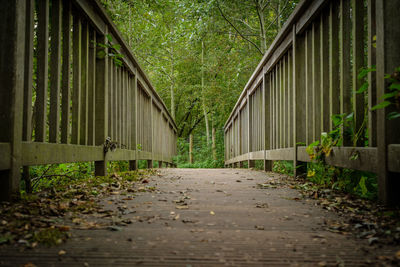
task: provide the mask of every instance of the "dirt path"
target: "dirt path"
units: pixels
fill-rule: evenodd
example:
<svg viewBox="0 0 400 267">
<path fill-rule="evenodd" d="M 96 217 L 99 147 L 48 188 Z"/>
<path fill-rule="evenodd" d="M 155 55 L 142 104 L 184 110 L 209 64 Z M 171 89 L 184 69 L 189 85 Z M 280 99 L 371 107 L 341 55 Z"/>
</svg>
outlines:
<svg viewBox="0 0 400 267">
<path fill-rule="evenodd" d="M 395 248 L 373 250 L 365 240 L 358 240 L 349 235 L 342 235 L 324 230 L 324 220 L 341 220 L 335 214 L 322 209 L 312 201 L 298 200 L 299 192 L 286 186 L 272 186 L 261 189 L 256 186 L 280 175 L 249 170 L 227 169 L 162 169 L 159 176 L 152 177 L 142 186 L 156 190 L 137 193 L 132 200 L 123 195 L 114 195 L 103 201 L 106 209 L 119 209 L 123 215 L 119 219 L 121 223 L 113 228 L 97 230 L 72 230 L 72 238 L 66 243 L 56 247 L 31 249 L 20 252 L 15 248 L 4 248 L 0 250 L 0 266 L 16 266 L 32 263 L 38 266 L 120 266 L 124 265 L 173 266 L 212 266 L 217 265 L 240 266 L 354 266 L 375 265 L 376 256 L 395 254 Z M 93 216 L 91 220 L 102 220 Z M 61 250 L 66 253 L 59 256 Z"/>
</svg>

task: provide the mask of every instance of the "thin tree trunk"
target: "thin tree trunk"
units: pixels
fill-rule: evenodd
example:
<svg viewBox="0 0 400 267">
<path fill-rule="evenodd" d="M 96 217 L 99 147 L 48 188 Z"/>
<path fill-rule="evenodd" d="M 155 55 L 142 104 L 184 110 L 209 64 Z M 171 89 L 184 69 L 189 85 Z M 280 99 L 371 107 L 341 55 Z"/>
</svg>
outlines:
<svg viewBox="0 0 400 267">
<path fill-rule="evenodd" d="M 203 103 L 202 102 L 204 116 L 206 128 L 206 134 L 207 142 L 207 146 L 209 146 L 210 142 L 209 129 L 209 125 L 208 116 L 205 103 L 205 99 L 204 84 L 204 43 L 202 40 L 202 45 L 201 64 L 201 83 Z"/>
<path fill-rule="evenodd" d="M 260 49 L 263 54 L 265 54 L 267 48 L 266 39 L 265 21 L 264 14 L 259 2 L 259 5 L 257 5 L 257 12 L 259 20 L 260 30 Z"/>
<path fill-rule="evenodd" d="M 174 54 L 173 56 L 174 51 L 173 44 L 171 47 L 171 83 L 170 88 L 171 106 L 171 115 L 174 120 L 175 118 L 175 103 L 174 88 L 175 84 L 174 77 Z"/>
<path fill-rule="evenodd" d="M 216 131 L 214 125 L 212 127 L 212 151 L 213 159 L 216 160 L 217 160 L 216 147 Z"/>
<path fill-rule="evenodd" d="M 189 136 L 189 163 L 192 164 L 193 164 L 194 160 L 193 159 L 193 136 L 191 133 Z"/>
</svg>

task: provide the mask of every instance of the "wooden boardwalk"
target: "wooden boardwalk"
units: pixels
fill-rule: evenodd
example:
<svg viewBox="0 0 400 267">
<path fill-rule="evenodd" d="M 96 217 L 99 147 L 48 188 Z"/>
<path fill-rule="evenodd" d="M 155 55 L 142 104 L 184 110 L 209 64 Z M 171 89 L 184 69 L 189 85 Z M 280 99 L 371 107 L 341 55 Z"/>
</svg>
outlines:
<svg viewBox="0 0 400 267">
<path fill-rule="evenodd" d="M 257 184 L 281 177 L 277 174 L 240 169 L 161 169 L 160 175 L 149 178 L 149 183 L 137 185 L 141 187 L 154 188 L 156 190 L 137 193 L 135 199 L 127 200 L 125 195 L 114 195 L 103 201 L 106 209 L 120 210 L 123 219 L 130 219 L 133 223 L 117 227 L 112 231 L 107 229 L 95 230 L 72 230 L 72 237 L 66 243 L 56 247 L 48 248 L 43 247 L 21 251 L 17 248 L 0 248 L 0 266 L 18 266 L 30 263 L 40 266 L 113 266 L 135 265 L 152 266 L 279 266 L 358 266 L 375 265 L 377 256 L 388 255 L 392 256 L 399 248 L 382 248 L 370 247 L 367 241 L 356 239 L 350 235 L 343 235 L 330 232 L 324 229 L 324 220 L 345 220 L 333 213 L 316 206 L 313 200 L 292 200 L 299 197 L 299 192 L 284 185 L 272 186 L 265 189 L 258 188 Z M 89 214 L 86 220 L 99 221 L 98 217 Z M 59 250 L 63 250 L 67 253 L 60 257 Z"/>
</svg>

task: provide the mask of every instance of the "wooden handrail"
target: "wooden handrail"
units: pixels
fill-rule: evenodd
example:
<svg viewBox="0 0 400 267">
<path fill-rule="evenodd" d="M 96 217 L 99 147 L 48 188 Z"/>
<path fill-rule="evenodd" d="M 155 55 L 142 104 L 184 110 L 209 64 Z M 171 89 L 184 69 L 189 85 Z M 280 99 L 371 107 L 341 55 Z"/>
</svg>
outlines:
<svg viewBox="0 0 400 267">
<path fill-rule="evenodd" d="M 320 139 L 321 133 L 330 131 L 335 127 L 330 119 L 337 114 L 352 114 L 354 126 L 342 125 L 340 129 L 343 139 L 343 146 L 334 149 L 332 156 L 326 158 L 326 163 L 335 166 L 373 172 L 378 174 L 380 200 L 384 203 L 400 203 L 400 199 L 395 192 L 399 174 L 398 168 L 392 166 L 398 165 L 400 136 L 395 134 L 400 130 L 398 121 L 386 119 L 385 115 L 394 110 L 394 105 L 383 110 L 372 111 L 372 107 L 380 101 L 379 95 L 383 95 L 387 88 L 384 73 L 392 73 L 400 64 L 400 34 L 396 27 L 395 15 L 389 16 L 395 8 L 400 8 L 400 2 L 393 0 L 383 1 L 369 0 L 303 0 L 297 6 L 275 39 L 246 84 L 224 126 L 225 136 L 225 164 L 232 166 L 247 161 L 249 167 L 254 166 L 254 160 L 264 160 L 264 170 L 271 170 L 273 160 L 293 160 L 295 175 L 304 175 L 306 164 L 310 159 L 305 152 L 304 145 L 308 145 Z M 366 79 L 369 84 L 367 92 L 356 93 L 363 83 L 357 77 L 361 67 L 366 67 L 364 48 L 368 47 L 368 62 L 371 66 L 376 62 L 376 72 L 371 72 Z M 363 147 L 366 130 L 368 133 L 369 147 Z M 359 137 L 352 140 L 349 130 Z M 375 47 L 372 40 L 381 40 L 381 45 L 377 42 Z M 369 101 L 364 104 L 366 93 Z M 364 1 L 368 4 L 366 13 Z M 368 32 L 364 32 L 365 26 L 368 26 Z M 364 110 L 368 110 L 367 118 Z"/>
</svg>

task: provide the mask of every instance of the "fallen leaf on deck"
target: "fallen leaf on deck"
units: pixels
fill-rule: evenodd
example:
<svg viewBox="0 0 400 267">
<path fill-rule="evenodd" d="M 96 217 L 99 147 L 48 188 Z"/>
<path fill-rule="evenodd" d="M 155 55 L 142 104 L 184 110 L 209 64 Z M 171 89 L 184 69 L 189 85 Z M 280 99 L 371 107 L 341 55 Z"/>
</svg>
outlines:
<svg viewBox="0 0 400 267">
<path fill-rule="evenodd" d="M 59 256 L 65 255 L 66 253 L 66 251 L 64 250 L 60 250 L 58 253 Z"/>
<path fill-rule="evenodd" d="M 214 211 L 210 211 L 211 216 L 212 215 L 215 215 L 215 212 Z"/>
<path fill-rule="evenodd" d="M 174 208 L 181 210 L 183 209 L 187 209 L 190 208 L 186 205 L 179 205 Z"/>
</svg>

